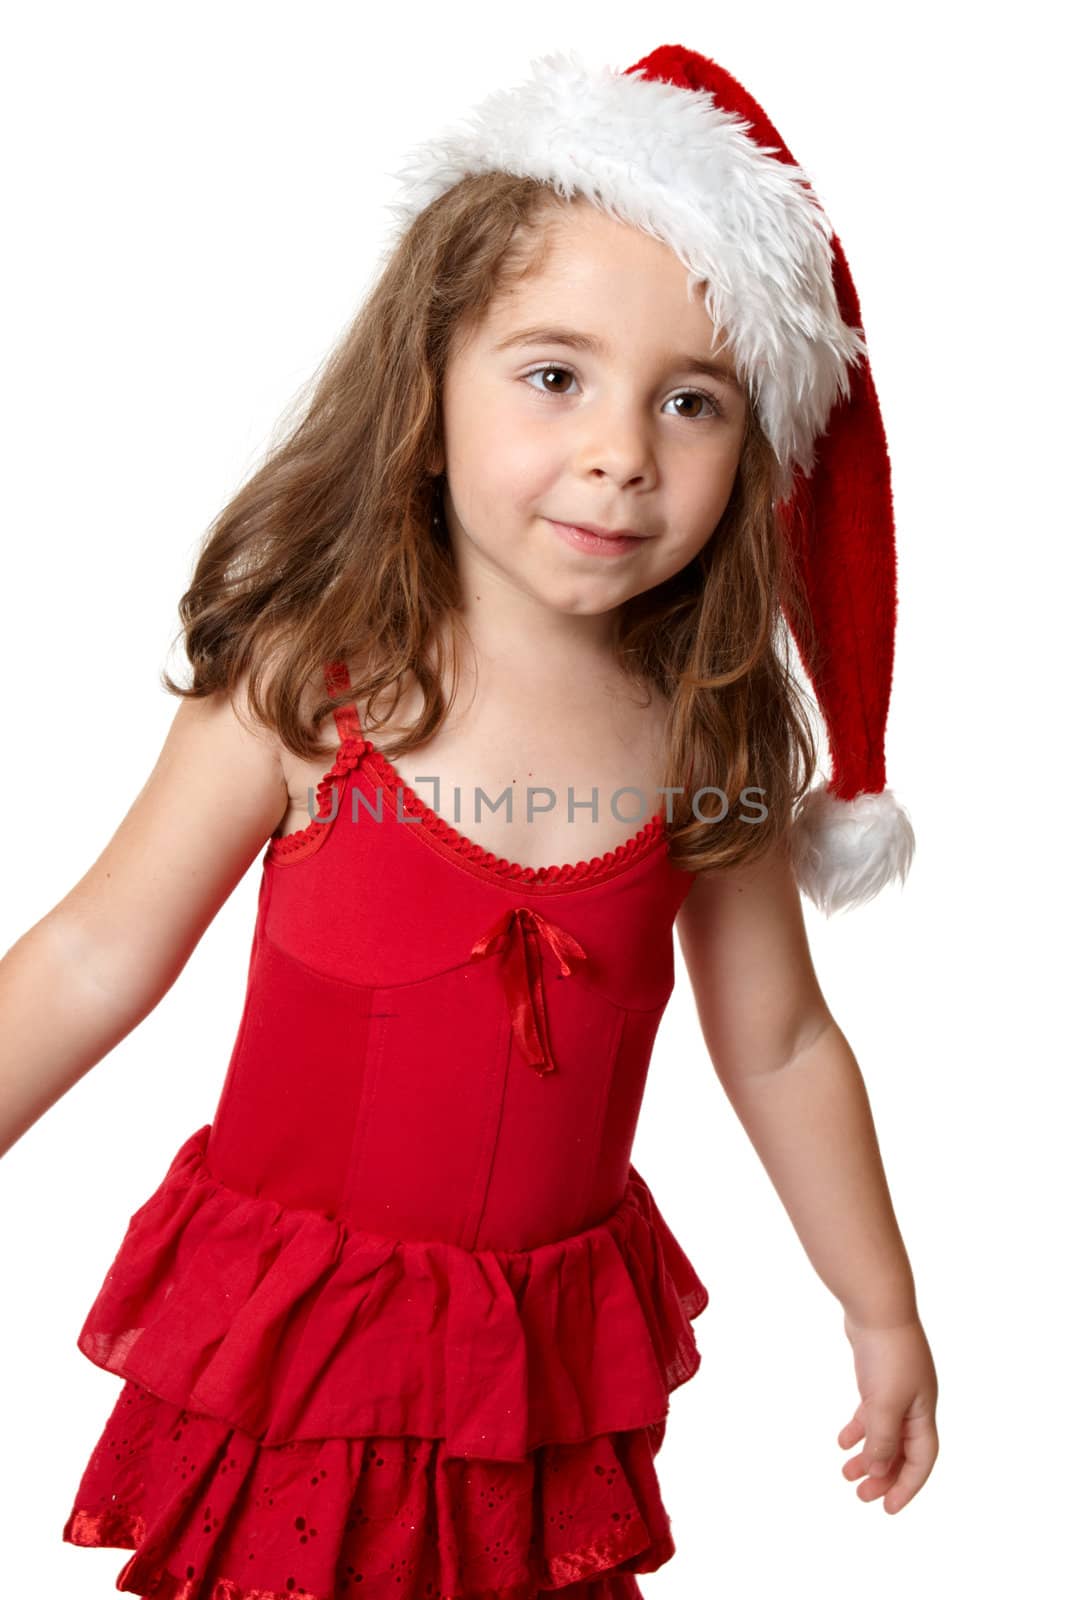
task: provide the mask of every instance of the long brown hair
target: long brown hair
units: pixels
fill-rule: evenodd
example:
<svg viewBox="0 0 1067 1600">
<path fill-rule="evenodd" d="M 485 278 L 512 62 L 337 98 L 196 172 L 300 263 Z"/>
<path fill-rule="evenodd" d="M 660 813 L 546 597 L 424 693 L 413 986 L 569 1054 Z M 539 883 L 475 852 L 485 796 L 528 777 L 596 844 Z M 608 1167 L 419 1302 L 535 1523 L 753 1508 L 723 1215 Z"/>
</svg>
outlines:
<svg viewBox="0 0 1067 1600">
<path fill-rule="evenodd" d="M 356 317 L 304 391 L 295 421 L 208 528 L 179 611 L 193 682 L 184 688 L 163 671 L 164 687 L 183 698 L 234 690 L 244 678 L 247 709 L 300 759 L 328 762 L 333 747 L 318 740 L 318 726 L 338 704 L 323 684 L 323 663 L 340 659 L 354 664 L 352 689 L 342 698 L 368 706 L 391 689 L 394 704 L 409 673 L 422 689 L 423 710 L 402 736 L 379 746 L 390 759 L 426 743 L 451 709 L 431 645 L 438 627 L 457 628 L 460 594 L 448 538 L 433 514 L 440 489 L 441 396 L 446 363 L 457 329 L 484 316 L 495 293 L 536 271 L 545 258 L 557 210 L 574 203 L 536 180 L 492 173 L 465 178 L 427 207 L 398 241 Z M 662 787 L 679 791 L 668 814 L 671 859 L 691 872 L 735 865 L 761 854 L 786 833 L 795 801 L 811 782 L 816 755 L 803 692 L 788 666 L 785 612 L 803 618 L 802 598 L 773 499 L 772 452 L 751 406 L 730 501 L 712 537 L 684 570 L 619 608 L 615 646 L 620 667 L 640 685 L 654 685 L 670 702 Z M 692 810 L 696 792 L 707 785 L 722 793 L 700 800 L 701 813 Z"/>
</svg>

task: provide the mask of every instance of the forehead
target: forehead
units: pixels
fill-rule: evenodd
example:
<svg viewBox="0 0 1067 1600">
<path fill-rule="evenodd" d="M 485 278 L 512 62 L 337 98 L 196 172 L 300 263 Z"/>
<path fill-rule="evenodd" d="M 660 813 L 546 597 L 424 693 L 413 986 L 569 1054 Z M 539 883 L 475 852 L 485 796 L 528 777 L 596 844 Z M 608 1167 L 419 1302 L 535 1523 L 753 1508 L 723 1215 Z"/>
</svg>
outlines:
<svg viewBox="0 0 1067 1600">
<path fill-rule="evenodd" d="M 582 201 L 548 209 L 516 248 L 518 269 L 492 298 L 481 329 L 483 346 L 498 354 L 535 344 L 561 345 L 602 358 L 643 353 L 741 385 L 727 338 L 708 313 L 701 282 L 690 288 L 688 270 L 668 244 Z"/>
</svg>

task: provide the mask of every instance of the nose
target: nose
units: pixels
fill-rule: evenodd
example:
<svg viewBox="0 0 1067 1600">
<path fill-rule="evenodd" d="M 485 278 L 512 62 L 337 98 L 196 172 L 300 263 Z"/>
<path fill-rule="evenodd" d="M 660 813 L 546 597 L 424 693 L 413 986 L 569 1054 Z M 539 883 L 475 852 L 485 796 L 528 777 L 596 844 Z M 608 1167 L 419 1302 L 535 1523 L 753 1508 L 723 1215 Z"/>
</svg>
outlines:
<svg viewBox="0 0 1067 1600">
<path fill-rule="evenodd" d="M 656 466 L 651 427 L 648 420 L 632 405 L 620 401 L 613 404 L 606 402 L 590 407 L 575 425 L 578 430 L 574 453 L 577 472 L 581 475 L 592 473 L 608 478 L 619 487 L 628 486 L 649 487 L 656 479 Z"/>
</svg>

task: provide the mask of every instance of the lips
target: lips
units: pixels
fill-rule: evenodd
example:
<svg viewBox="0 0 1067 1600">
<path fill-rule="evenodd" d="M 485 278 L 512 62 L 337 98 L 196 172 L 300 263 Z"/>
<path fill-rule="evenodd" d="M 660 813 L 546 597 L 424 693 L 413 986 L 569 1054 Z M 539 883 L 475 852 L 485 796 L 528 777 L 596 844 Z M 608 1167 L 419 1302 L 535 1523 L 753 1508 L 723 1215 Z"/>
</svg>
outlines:
<svg viewBox="0 0 1067 1600">
<path fill-rule="evenodd" d="M 645 537 L 636 530 L 625 528 L 612 529 L 601 525 L 572 522 L 563 522 L 565 526 L 576 528 L 581 531 L 593 534 L 603 538 L 628 538 L 635 539 Z"/>
<path fill-rule="evenodd" d="M 594 556 L 622 556 L 637 549 L 642 541 L 640 535 L 621 533 L 604 533 L 596 530 L 593 525 L 568 524 L 549 520 L 549 526 L 570 547 Z"/>
</svg>

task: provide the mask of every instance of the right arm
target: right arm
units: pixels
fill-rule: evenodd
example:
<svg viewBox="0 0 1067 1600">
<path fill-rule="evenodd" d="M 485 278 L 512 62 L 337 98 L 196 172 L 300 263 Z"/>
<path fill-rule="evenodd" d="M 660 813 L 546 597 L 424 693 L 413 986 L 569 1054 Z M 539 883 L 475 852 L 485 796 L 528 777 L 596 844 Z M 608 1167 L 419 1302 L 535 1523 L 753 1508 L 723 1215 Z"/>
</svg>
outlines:
<svg viewBox="0 0 1067 1600">
<path fill-rule="evenodd" d="M 288 809 L 288 792 L 276 738 L 250 719 L 240 692 L 181 701 L 155 766 L 116 833 L 87 873 L 52 910 L 28 929 L 0 960 L 0 1156 L 155 1007 L 177 978 L 199 940 Z"/>
</svg>

